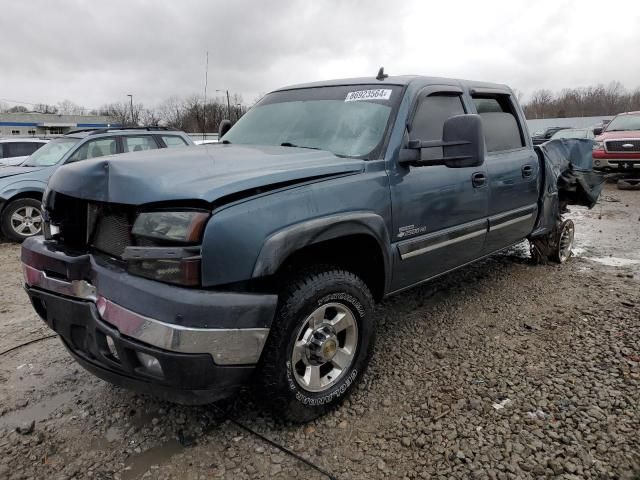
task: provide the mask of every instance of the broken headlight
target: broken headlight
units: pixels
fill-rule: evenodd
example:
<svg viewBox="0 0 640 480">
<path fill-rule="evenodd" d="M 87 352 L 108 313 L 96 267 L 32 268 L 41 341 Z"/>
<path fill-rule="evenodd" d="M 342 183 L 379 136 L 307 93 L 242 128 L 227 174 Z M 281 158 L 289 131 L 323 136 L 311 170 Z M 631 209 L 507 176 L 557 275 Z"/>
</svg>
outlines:
<svg viewBox="0 0 640 480">
<path fill-rule="evenodd" d="M 201 211 L 157 211 L 155 212 L 143 212 L 138 215 L 133 226 L 132 235 L 137 236 L 161 240 L 169 242 L 195 243 L 200 240 L 205 225 L 210 213 Z"/>
<path fill-rule="evenodd" d="M 139 276 L 167 283 L 188 286 L 196 286 L 200 284 L 200 269 L 201 261 L 199 245 L 206 223 L 210 216 L 209 212 L 197 211 L 158 211 L 140 213 L 135 220 L 131 233 L 136 237 L 138 247 L 127 247 L 123 258 L 127 261 L 129 273 Z M 149 239 L 152 246 L 143 246 L 148 244 Z M 176 249 L 175 245 L 183 245 Z"/>
</svg>

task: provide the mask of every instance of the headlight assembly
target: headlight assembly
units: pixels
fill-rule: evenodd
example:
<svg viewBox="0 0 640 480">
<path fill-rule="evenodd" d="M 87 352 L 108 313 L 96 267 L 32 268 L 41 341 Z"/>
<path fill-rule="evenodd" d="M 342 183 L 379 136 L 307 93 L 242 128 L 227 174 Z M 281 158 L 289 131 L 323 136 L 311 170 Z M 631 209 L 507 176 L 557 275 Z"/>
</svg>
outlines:
<svg viewBox="0 0 640 480">
<path fill-rule="evenodd" d="M 200 284 L 200 273 L 201 261 L 199 244 L 206 224 L 210 216 L 209 212 L 193 210 L 186 211 L 165 211 L 143 212 L 138 214 L 131 231 L 136 240 L 138 246 L 131 246 L 126 248 L 123 257 L 127 262 L 128 273 L 167 283 L 188 286 L 196 286 Z M 140 241 L 145 239 L 151 240 L 152 246 L 145 246 L 149 243 Z"/>
<path fill-rule="evenodd" d="M 138 215 L 133 226 L 132 233 L 135 236 L 151 238 L 173 242 L 190 243 L 194 243 L 200 240 L 204 227 L 210 215 L 208 212 L 196 211 L 157 211 L 155 212 L 143 212 Z"/>
</svg>

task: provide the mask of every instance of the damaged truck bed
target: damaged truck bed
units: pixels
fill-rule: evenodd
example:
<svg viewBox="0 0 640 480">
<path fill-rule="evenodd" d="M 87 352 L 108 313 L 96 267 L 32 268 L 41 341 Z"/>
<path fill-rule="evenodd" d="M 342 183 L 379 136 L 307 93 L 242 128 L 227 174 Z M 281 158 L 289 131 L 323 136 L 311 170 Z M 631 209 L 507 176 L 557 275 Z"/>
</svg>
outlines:
<svg viewBox="0 0 640 480">
<path fill-rule="evenodd" d="M 418 76 L 389 77 L 381 70 L 377 77 L 330 81 L 284 88 L 268 94 L 231 128 L 228 122 L 221 123 L 220 144 L 143 152 L 77 162 L 60 168 L 51 178 L 44 199 L 44 237 L 30 238 L 21 247 L 26 289 L 38 314 L 59 336 L 73 357 L 89 371 L 111 382 L 185 403 L 207 403 L 230 395 L 247 384 L 280 416 L 291 421 L 307 421 L 338 405 L 364 375 L 375 342 L 374 302 L 530 239 L 535 258 L 564 262 L 570 257 L 574 226 L 561 218 L 568 204 L 594 205 L 603 180 L 590 170 L 590 146 L 582 140 L 552 141 L 534 150 L 522 111 L 510 87 L 498 84 Z"/>
</svg>

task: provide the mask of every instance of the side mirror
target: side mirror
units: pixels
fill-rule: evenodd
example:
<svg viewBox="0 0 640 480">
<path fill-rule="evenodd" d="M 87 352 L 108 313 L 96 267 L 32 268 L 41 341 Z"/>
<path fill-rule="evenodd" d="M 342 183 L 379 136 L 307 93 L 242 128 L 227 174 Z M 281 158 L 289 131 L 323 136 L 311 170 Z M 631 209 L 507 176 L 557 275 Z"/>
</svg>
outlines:
<svg viewBox="0 0 640 480">
<path fill-rule="evenodd" d="M 604 129 L 603 127 L 595 127 L 593 130 L 594 135 L 597 136 L 601 135 Z"/>
<path fill-rule="evenodd" d="M 428 141 L 410 140 L 406 148 L 400 150 L 399 163 L 416 166 L 444 165 L 451 168 L 461 168 L 479 166 L 484 163 L 485 143 L 481 118 L 474 114 L 465 114 L 451 117 L 444 123 L 442 140 Z M 441 149 L 443 155 L 439 158 L 433 158 L 429 151 L 433 152 L 436 148 Z"/>
<path fill-rule="evenodd" d="M 218 133 L 218 141 L 222 140 L 222 138 L 230 129 L 232 125 L 230 120 L 226 119 L 225 119 L 220 122 Z"/>
</svg>

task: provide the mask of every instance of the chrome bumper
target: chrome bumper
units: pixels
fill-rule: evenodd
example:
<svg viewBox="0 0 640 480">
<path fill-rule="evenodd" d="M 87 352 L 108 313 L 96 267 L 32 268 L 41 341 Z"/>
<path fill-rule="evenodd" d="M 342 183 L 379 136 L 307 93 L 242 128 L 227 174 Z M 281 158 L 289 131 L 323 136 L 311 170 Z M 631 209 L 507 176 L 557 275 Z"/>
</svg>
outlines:
<svg viewBox="0 0 640 480">
<path fill-rule="evenodd" d="M 269 328 L 220 329 L 210 328 L 195 328 L 162 322 L 139 314 L 121 306 L 100 295 L 95 286 L 84 280 L 67 281 L 47 276 L 46 272 L 23 264 L 24 282 L 29 286 L 53 293 L 95 303 L 101 319 L 119 330 L 121 334 L 149 345 L 176 353 L 210 354 L 217 365 L 241 365 L 254 364 L 258 362 L 269 332 Z"/>
<path fill-rule="evenodd" d="M 627 160 L 623 159 L 596 158 L 595 158 L 593 160 L 593 165 L 595 169 L 602 169 L 606 168 L 615 169 L 640 169 L 640 160 L 636 159 L 631 159 Z"/>
</svg>

